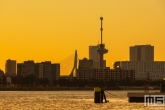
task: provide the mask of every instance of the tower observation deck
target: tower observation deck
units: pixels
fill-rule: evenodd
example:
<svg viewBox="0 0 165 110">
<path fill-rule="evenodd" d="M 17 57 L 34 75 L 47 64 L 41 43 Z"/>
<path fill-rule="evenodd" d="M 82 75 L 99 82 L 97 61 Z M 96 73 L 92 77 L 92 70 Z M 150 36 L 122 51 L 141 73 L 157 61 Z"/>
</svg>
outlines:
<svg viewBox="0 0 165 110">
<path fill-rule="evenodd" d="M 103 69 L 103 66 L 104 54 L 108 53 L 108 49 L 105 48 L 105 44 L 102 43 L 102 32 L 103 30 L 102 25 L 103 17 L 100 17 L 101 23 L 101 29 L 100 27 L 101 35 L 101 44 L 100 42 L 99 47 L 97 51 L 100 55 L 100 69 Z"/>
</svg>

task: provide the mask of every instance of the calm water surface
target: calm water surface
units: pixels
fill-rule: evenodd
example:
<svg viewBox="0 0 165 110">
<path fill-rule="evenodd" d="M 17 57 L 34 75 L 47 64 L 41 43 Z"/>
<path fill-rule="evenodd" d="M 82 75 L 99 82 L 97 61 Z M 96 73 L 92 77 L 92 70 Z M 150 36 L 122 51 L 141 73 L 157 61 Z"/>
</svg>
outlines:
<svg viewBox="0 0 165 110">
<path fill-rule="evenodd" d="M 106 93 L 106 95 L 107 99 L 111 102 L 107 103 L 94 104 L 94 92 L 92 91 L 0 91 L 0 110 L 112 110 L 122 110 L 120 109 L 127 110 L 157 110 L 162 109 L 160 110 L 165 110 L 165 106 L 163 107 L 145 107 L 143 103 L 129 103 L 128 100 L 127 96 L 127 92 L 130 92 L 130 91 L 107 91 L 110 93 Z M 137 91 L 140 92 L 144 92 L 142 91 Z M 135 92 L 136 91 L 132 91 L 131 92 Z M 154 92 L 156 91 L 151 91 Z"/>
</svg>

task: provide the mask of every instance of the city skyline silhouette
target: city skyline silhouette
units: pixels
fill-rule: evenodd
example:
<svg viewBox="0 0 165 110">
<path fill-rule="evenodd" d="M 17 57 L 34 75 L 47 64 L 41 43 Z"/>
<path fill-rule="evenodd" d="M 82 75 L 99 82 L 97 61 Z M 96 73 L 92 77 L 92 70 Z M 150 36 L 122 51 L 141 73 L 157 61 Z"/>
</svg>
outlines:
<svg viewBox="0 0 165 110">
<path fill-rule="evenodd" d="M 163 103 L 157 103 L 161 97 L 162 101 L 165 94 L 165 34 L 165 0 L 0 0 L 0 48 L 1 52 L 0 57 L 0 91 L 1 109 L 60 109 L 65 109 L 69 110 L 80 109 L 132 109 L 153 109 L 153 104 L 159 108 Z M 158 100 L 145 101 L 147 95 L 148 99 L 159 98 Z"/>
<path fill-rule="evenodd" d="M 5 70 L 5 60 L 10 59 L 17 60 L 17 62 L 22 62 L 28 60 L 33 60 L 37 62 L 46 61 L 59 62 L 61 61 L 74 52 L 74 50 L 78 50 L 79 59 L 81 59 L 88 56 L 88 49 L 89 45 L 97 45 L 100 38 L 100 22 L 98 19 L 101 15 L 104 17 L 103 28 L 104 26 L 103 40 L 106 45 L 106 47 L 109 51 L 104 57 L 107 61 L 107 66 L 112 67 L 112 63 L 116 61 L 122 61 L 129 60 L 129 47 L 135 45 L 141 45 L 150 44 L 155 47 L 155 54 L 154 59 L 157 61 L 164 61 L 165 59 L 164 44 L 165 16 L 164 12 L 165 10 L 164 6 L 165 2 L 163 1 L 145 0 L 147 1 L 133 1 L 129 0 L 123 1 L 94 1 L 96 0 L 86 1 L 81 0 L 79 1 L 41 1 L 37 0 L 32 2 L 27 0 L 21 1 L 23 0 L 14 1 L 8 0 L 0 3 L 0 38 L 1 36 L 0 45 L 1 52 L 0 63 L 0 69 Z"/>
</svg>

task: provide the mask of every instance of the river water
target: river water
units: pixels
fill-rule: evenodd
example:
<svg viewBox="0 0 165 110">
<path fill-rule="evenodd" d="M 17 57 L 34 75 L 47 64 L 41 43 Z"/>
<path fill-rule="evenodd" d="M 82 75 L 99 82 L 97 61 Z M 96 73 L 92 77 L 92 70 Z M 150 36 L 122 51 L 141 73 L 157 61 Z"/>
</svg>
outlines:
<svg viewBox="0 0 165 110">
<path fill-rule="evenodd" d="M 110 103 L 103 103 L 95 104 L 94 101 L 94 92 L 92 91 L 0 91 L 0 110 L 159 110 L 157 109 L 165 110 L 165 106 L 161 107 L 146 107 L 145 108 L 144 103 L 129 103 L 128 100 L 127 96 L 127 92 L 131 92 L 129 91 L 111 91 L 105 92 L 105 94 Z M 130 91 L 133 92 L 138 92 L 136 91 Z M 142 91 L 137 91 L 140 92 L 144 92 Z"/>
</svg>

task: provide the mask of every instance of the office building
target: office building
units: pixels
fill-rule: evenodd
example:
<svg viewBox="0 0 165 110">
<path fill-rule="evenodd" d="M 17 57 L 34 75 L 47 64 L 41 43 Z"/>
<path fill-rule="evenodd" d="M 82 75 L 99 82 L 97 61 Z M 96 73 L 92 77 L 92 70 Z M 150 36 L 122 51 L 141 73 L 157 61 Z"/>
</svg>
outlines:
<svg viewBox="0 0 165 110">
<path fill-rule="evenodd" d="M 112 69 L 110 70 L 110 74 L 108 76 L 109 78 L 108 79 L 117 81 L 128 78 L 133 81 L 135 80 L 135 70 L 125 70 L 117 68 L 118 69 Z"/>
<path fill-rule="evenodd" d="M 35 63 L 35 78 L 38 79 L 43 77 L 43 75 L 41 76 L 39 76 L 39 67 L 40 63 Z"/>
<path fill-rule="evenodd" d="M 38 79 L 45 78 L 49 80 L 49 81 L 51 85 L 54 80 L 58 80 L 60 76 L 60 65 L 61 64 L 57 63 L 52 64 L 51 61 L 44 61 L 46 62 L 37 63 L 35 64 L 36 72 L 35 71 L 36 76 Z"/>
<path fill-rule="evenodd" d="M 93 65 L 93 60 L 88 60 L 87 58 L 83 58 L 85 59 L 79 60 L 79 64 L 78 69 L 85 69 L 94 68 Z"/>
<path fill-rule="evenodd" d="M 25 65 L 22 63 L 17 63 L 17 75 L 19 76 L 20 75 L 25 77 L 26 75 L 26 70 L 27 72 Z"/>
<path fill-rule="evenodd" d="M 27 60 L 29 61 L 24 61 L 24 65 L 25 65 L 27 71 L 26 75 L 35 75 L 35 64 L 33 60 Z"/>
<path fill-rule="evenodd" d="M 96 81 L 101 81 L 105 82 L 110 80 L 108 76 L 109 76 L 110 73 L 110 69 L 95 69 L 94 74 L 94 79 L 98 80 Z"/>
<path fill-rule="evenodd" d="M 77 76 L 76 76 L 78 80 L 88 81 L 92 81 L 90 80 L 94 79 L 94 75 L 95 69 L 91 69 L 87 68 L 85 69 L 78 69 L 77 72 Z"/>
<path fill-rule="evenodd" d="M 134 45 L 136 46 L 131 46 L 130 49 L 130 61 L 154 61 L 154 46 L 148 45 Z"/>
<path fill-rule="evenodd" d="M 126 70 L 135 70 L 135 79 L 140 80 L 163 80 L 161 79 L 165 78 L 165 61 L 153 61 L 155 62 L 151 61 L 121 61 L 119 62 L 114 62 L 117 64 L 114 64 L 114 68 L 118 68 Z"/>
<path fill-rule="evenodd" d="M 99 61 L 99 55 L 97 51 L 98 47 L 99 46 L 89 46 L 89 59 L 92 60 Z"/>
<path fill-rule="evenodd" d="M 44 78 L 44 64 L 43 63 L 39 63 L 38 66 L 38 76 L 39 80 L 40 78 Z"/>
<path fill-rule="evenodd" d="M 116 69 L 112 69 L 106 68 L 108 69 L 79 69 L 77 73 L 77 78 L 78 80 L 91 81 L 94 79 L 98 81 L 100 81 L 107 82 L 111 80 L 116 81 L 120 81 L 120 80 L 128 78 L 133 81 L 135 80 L 135 70 L 130 70 Z"/>
<path fill-rule="evenodd" d="M 86 58 L 81 59 L 83 60 L 79 60 L 79 63 L 76 76 L 78 78 L 76 79 L 83 80 L 88 80 L 88 81 L 92 79 L 93 77 L 94 69 L 93 64 L 93 60 L 88 59 Z"/>
<path fill-rule="evenodd" d="M 16 75 L 16 60 L 12 60 L 8 59 L 5 64 L 5 74 L 10 76 L 11 75 Z"/>
<path fill-rule="evenodd" d="M 52 64 L 52 80 L 59 80 L 60 76 L 60 63 L 56 63 Z"/>
<path fill-rule="evenodd" d="M 25 61 L 22 63 L 17 63 L 17 75 L 21 75 L 25 77 L 29 75 L 35 75 L 35 64 L 33 60 L 27 60 L 29 61 Z"/>
<path fill-rule="evenodd" d="M 22 75 L 20 76 L 26 77 L 28 75 L 34 75 L 36 79 L 40 79 L 44 78 L 48 79 L 49 83 L 52 84 L 53 82 L 51 81 L 58 80 L 60 76 L 60 65 L 61 64 L 57 63 L 52 64 L 51 61 L 47 61 L 39 63 L 34 63 L 34 61 L 32 61 L 28 60 L 30 61 L 25 61 L 22 63 L 18 63 L 17 66 L 17 75 Z"/>
<path fill-rule="evenodd" d="M 100 68 L 100 56 L 98 52 L 97 51 L 99 47 L 99 45 L 95 46 L 89 46 L 89 60 L 93 60 L 93 68 L 98 69 Z M 107 67 L 106 66 L 106 60 L 103 60 L 103 68 Z"/>
<path fill-rule="evenodd" d="M 0 69 L 0 77 L 4 76 L 4 71 Z"/>
</svg>

